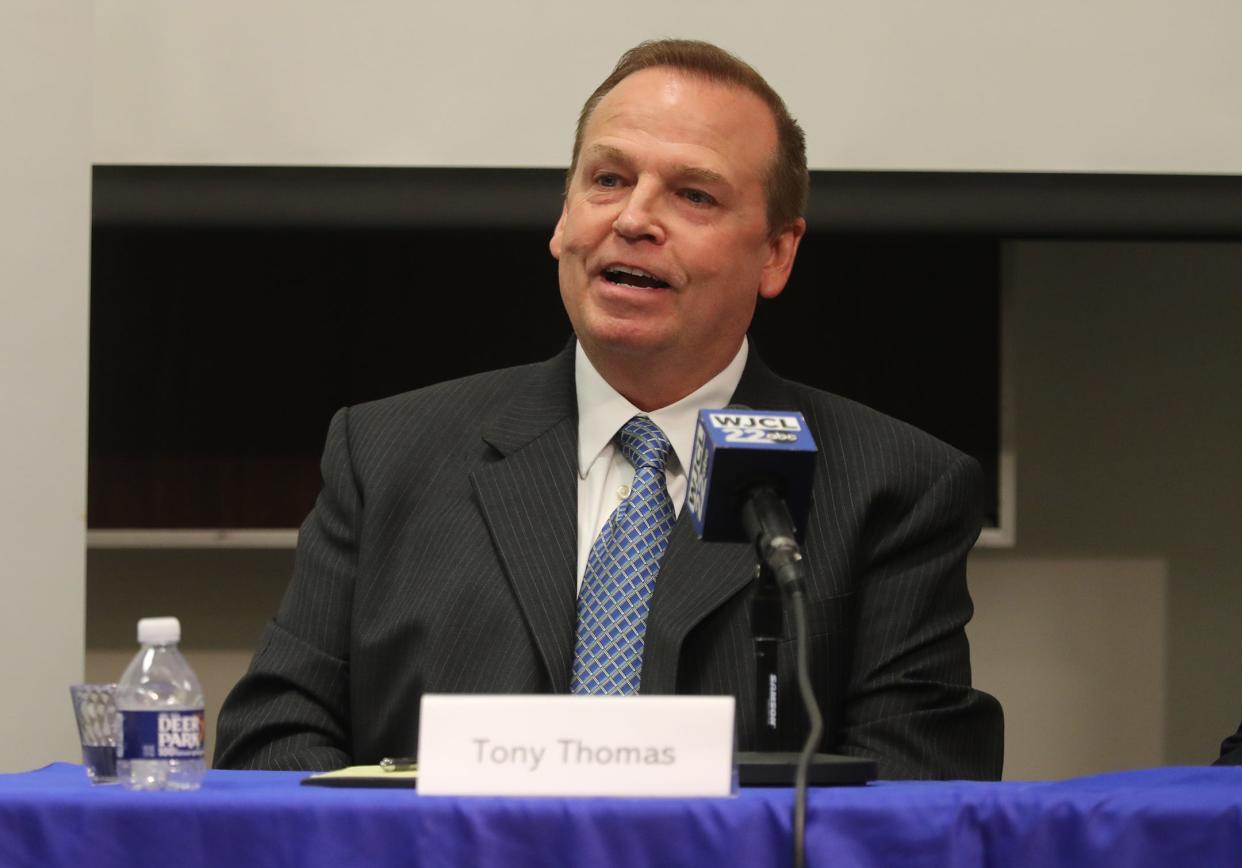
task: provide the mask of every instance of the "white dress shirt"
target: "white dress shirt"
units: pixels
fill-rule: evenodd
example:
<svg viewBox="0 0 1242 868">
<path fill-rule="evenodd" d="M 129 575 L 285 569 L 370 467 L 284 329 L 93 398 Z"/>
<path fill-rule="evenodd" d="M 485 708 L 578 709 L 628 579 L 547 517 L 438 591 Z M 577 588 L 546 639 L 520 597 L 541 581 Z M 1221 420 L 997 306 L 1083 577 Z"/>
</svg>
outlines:
<svg viewBox="0 0 1242 868">
<path fill-rule="evenodd" d="M 619 504 L 628 494 L 634 478 L 634 467 L 614 445 L 613 438 L 629 419 L 636 415 L 646 415 L 660 427 L 673 447 L 666 466 L 666 481 L 675 511 L 680 514 L 687 486 L 685 469 L 690 461 L 698 412 L 702 409 L 720 409 L 728 405 L 740 379 L 748 356 L 748 343 L 744 338 L 732 361 L 719 373 L 696 391 L 669 406 L 645 413 L 634 406 L 607 383 L 590 362 L 579 343 L 576 348 L 575 376 L 578 413 L 578 544 L 577 583 L 580 590 L 590 550 L 597 536 Z"/>
</svg>

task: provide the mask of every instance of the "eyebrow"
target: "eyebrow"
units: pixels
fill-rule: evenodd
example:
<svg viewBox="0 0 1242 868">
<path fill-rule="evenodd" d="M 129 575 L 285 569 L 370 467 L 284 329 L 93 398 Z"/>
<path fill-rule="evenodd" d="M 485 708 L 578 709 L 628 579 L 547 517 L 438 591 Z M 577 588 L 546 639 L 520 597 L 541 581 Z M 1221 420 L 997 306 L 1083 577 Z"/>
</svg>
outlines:
<svg viewBox="0 0 1242 868">
<path fill-rule="evenodd" d="M 676 168 L 676 176 L 684 180 L 707 184 L 721 184 L 725 183 L 724 175 L 706 168 L 687 165 L 681 165 Z"/>
<path fill-rule="evenodd" d="M 625 152 L 615 146 L 599 144 L 595 144 L 590 146 L 587 151 L 592 158 L 612 161 L 622 163 L 628 163 L 629 159 Z"/>
<path fill-rule="evenodd" d="M 691 182 L 707 184 L 727 184 L 726 178 L 721 174 L 713 170 L 702 167 L 684 164 L 674 167 L 674 175 L 680 179 Z M 628 165 L 631 161 L 629 155 L 621 149 L 611 145 L 596 144 L 588 147 L 587 151 L 592 158 L 615 162 Z"/>
</svg>

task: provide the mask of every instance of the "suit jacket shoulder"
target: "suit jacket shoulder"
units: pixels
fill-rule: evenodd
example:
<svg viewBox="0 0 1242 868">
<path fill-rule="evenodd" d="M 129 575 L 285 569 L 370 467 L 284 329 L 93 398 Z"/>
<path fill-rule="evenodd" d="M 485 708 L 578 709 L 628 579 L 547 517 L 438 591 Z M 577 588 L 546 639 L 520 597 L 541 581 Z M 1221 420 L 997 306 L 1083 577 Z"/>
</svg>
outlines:
<svg viewBox="0 0 1242 868">
<path fill-rule="evenodd" d="M 549 360 L 476 374 L 349 407 L 341 412 L 348 416 L 350 442 L 356 458 L 367 460 L 372 449 L 378 453 L 372 457 L 382 462 L 393 457 L 385 448 L 391 442 L 409 443 L 414 447 L 431 441 L 441 448 L 443 441 L 476 442 L 478 433 L 496 434 L 502 441 L 510 427 L 509 416 L 528 420 L 537 427 L 551 425 L 574 413 L 573 355 L 571 347 Z"/>
<path fill-rule="evenodd" d="M 836 395 L 777 377 L 759 363 L 746 371 L 735 401 L 762 409 L 801 410 L 819 448 L 804 550 L 810 571 L 807 600 L 815 683 L 829 724 L 828 749 L 877 759 L 882 777 L 1000 777 L 1004 722 L 997 701 L 972 687 L 965 626 L 974 610 L 966 585 L 966 559 L 981 529 L 980 468 L 974 459 L 910 425 Z M 801 721 L 796 707 L 785 710 L 784 720 Z M 781 732 L 787 745 L 796 745 L 798 732 Z M 734 665 L 750 665 L 739 652 Z"/>
</svg>

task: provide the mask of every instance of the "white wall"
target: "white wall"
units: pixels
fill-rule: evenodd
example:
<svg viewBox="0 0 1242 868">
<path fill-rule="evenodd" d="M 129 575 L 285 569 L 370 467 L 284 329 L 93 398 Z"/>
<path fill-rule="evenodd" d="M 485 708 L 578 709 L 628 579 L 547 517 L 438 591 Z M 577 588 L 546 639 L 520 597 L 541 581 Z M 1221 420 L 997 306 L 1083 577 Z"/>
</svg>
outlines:
<svg viewBox="0 0 1242 868">
<path fill-rule="evenodd" d="M 785 98 L 808 132 L 810 162 L 814 168 L 1242 173 L 1242 50 L 1242 5 L 1234 0 L 1050 0 L 1034 4 L 968 0 L 863 2 L 792 0 L 632 0 L 624 5 L 587 0 L 492 3 L 337 2 L 333 0 L 221 0 L 211 3 L 170 3 L 165 0 L 109 0 L 97 3 L 96 163 L 195 163 L 564 166 L 578 107 L 624 49 L 653 36 L 686 36 L 713 40 L 755 64 Z"/>
<path fill-rule="evenodd" d="M 0 286 L 0 396 L 4 421 L 0 428 L 0 655 L 0 687 L 5 697 L 0 723 L 0 772 L 27 769 L 58 759 L 80 759 L 67 686 L 83 676 L 85 486 L 87 375 L 91 17 L 89 4 L 24 0 L 0 8 Z"/>
</svg>

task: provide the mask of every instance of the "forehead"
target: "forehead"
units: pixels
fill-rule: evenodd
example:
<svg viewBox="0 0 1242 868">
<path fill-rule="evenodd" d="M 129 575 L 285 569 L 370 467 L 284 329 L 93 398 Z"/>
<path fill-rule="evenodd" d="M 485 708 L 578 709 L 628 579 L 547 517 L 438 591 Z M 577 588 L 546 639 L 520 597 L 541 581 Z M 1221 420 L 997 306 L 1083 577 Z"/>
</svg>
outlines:
<svg viewBox="0 0 1242 868">
<path fill-rule="evenodd" d="M 777 136 L 772 112 L 759 96 L 738 85 L 711 81 L 701 76 L 668 67 L 656 67 L 638 71 L 624 79 L 600 100 L 583 129 L 583 156 L 601 143 L 628 153 L 637 150 L 641 155 L 655 150 L 675 156 L 691 165 L 702 163 L 706 169 L 727 170 L 729 174 L 763 177 L 775 153 Z"/>
</svg>

